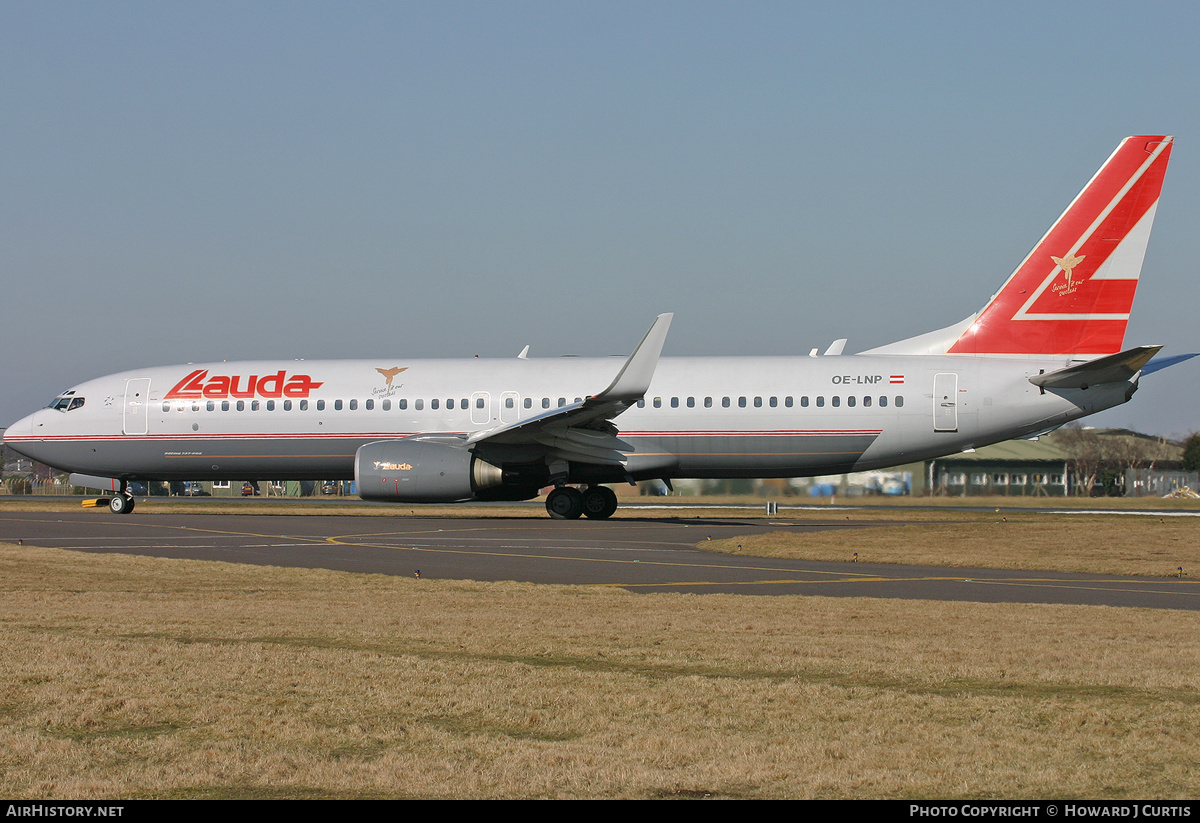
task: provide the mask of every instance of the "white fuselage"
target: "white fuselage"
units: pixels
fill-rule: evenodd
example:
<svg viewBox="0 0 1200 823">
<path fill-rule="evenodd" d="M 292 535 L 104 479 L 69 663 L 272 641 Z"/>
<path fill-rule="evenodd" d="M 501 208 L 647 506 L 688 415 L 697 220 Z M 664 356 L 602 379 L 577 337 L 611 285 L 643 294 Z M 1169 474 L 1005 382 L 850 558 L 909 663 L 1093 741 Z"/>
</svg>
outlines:
<svg viewBox="0 0 1200 823">
<path fill-rule="evenodd" d="M 136 370 L 87 381 L 8 429 L 4 441 L 16 451 L 68 471 L 128 479 L 336 479 L 353 477 L 355 450 L 367 443 L 433 433 L 462 437 L 536 416 L 599 392 L 621 368 L 621 358 L 322 361 L 216 363 Z M 1027 378 L 1067 365 L 1064 357 L 1035 360 L 954 356 L 855 356 L 661 358 L 645 398 L 612 420 L 628 449 L 622 465 L 612 470 L 580 467 L 579 479 L 594 483 L 646 478 L 795 477 L 877 468 L 938 456 L 1044 430 L 1128 400 L 1136 382 L 1057 392 L 1039 390 Z M 490 445 L 486 439 L 473 448 L 493 464 L 541 460 L 535 448 Z"/>
</svg>

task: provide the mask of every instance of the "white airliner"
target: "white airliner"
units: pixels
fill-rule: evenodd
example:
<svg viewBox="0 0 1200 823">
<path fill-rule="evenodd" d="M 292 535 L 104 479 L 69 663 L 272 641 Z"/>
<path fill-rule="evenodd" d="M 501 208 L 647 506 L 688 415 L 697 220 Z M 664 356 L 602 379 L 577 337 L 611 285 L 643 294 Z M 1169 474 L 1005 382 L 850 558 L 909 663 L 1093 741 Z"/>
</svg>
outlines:
<svg viewBox="0 0 1200 823">
<path fill-rule="evenodd" d="M 617 510 L 616 495 L 604 485 L 646 479 L 796 477 L 876 469 L 1037 434 L 1130 400 L 1142 375 L 1183 358 L 1151 361 L 1161 346 L 1121 348 L 1172 145 L 1170 136 L 1127 137 L 982 310 L 956 325 L 846 357 L 839 339 L 821 356 L 659 358 L 673 315 L 660 315 L 628 359 L 527 358 L 430 360 L 384 357 L 372 360 L 215 363 L 127 371 L 79 384 L 6 430 L 4 441 L 20 454 L 73 473 L 72 483 L 112 489 L 111 511 L 132 511 L 128 483 L 133 480 L 260 479 L 354 479 L 364 499 L 399 502 L 444 502 L 529 499 L 552 485 L 545 507 L 555 518 L 607 518 Z"/>
</svg>

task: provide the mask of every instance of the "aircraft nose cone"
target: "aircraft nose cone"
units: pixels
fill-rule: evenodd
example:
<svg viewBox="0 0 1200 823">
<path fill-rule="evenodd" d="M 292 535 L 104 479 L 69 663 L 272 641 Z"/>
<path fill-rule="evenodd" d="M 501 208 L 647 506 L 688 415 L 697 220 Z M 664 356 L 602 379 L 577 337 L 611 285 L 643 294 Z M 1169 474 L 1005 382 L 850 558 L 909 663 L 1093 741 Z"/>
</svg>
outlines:
<svg viewBox="0 0 1200 823">
<path fill-rule="evenodd" d="M 9 445 L 9 438 L 15 438 L 23 436 L 29 436 L 32 431 L 32 425 L 30 416 L 27 416 L 7 427 L 3 433 L 4 442 Z"/>
<path fill-rule="evenodd" d="M 19 420 L 6 428 L 3 433 L 3 442 L 6 447 L 25 456 L 33 456 L 28 454 L 28 450 L 33 444 L 32 438 L 33 434 L 33 414 Z"/>
</svg>

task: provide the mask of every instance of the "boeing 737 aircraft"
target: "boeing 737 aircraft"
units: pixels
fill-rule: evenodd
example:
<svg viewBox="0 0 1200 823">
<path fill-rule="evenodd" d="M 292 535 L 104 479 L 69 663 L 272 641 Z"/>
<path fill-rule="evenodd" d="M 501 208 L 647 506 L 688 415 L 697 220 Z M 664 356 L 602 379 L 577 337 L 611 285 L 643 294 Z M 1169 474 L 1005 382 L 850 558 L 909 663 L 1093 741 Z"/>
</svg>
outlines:
<svg viewBox="0 0 1200 823">
<path fill-rule="evenodd" d="M 553 518 L 608 518 L 617 508 L 616 495 L 604 485 L 645 479 L 799 477 L 883 468 L 1040 433 L 1130 400 L 1142 375 L 1179 359 L 1150 361 L 1161 347 L 1122 345 L 1172 145 L 1171 136 L 1127 137 L 982 310 L 956 325 L 846 357 L 838 340 L 821 356 L 660 358 L 672 315 L 661 314 L 627 359 L 527 358 L 418 361 L 392 355 L 371 360 L 216 363 L 133 370 L 81 383 L 7 429 L 4 442 L 23 455 L 73 473 L 72 483 L 112 489 L 111 511 L 131 512 L 130 480 L 355 479 L 360 497 L 375 501 L 432 502 L 529 499 L 552 485 L 545 505 Z"/>
</svg>

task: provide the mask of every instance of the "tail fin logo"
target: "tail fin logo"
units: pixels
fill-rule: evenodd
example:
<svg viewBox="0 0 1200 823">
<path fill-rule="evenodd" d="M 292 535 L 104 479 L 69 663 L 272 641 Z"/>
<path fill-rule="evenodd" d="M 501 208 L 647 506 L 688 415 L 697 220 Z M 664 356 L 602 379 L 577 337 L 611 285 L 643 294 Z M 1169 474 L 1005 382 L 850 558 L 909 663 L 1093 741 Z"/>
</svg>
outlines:
<svg viewBox="0 0 1200 823">
<path fill-rule="evenodd" d="M 1055 285 L 1051 287 L 1053 292 L 1057 293 L 1059 297 L 1075 293 L 1083 280 L 1073 281 L 1072 277 L 1073 269 L 1085 259 L 1086 255 L 1077 256 L 1069 255 L 1065 258 L 1050 256 L 1054 263 L 1062 269 L 1066 276 L 1065 283 Z"/>
</svg>

